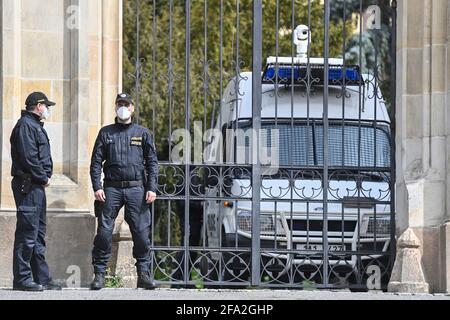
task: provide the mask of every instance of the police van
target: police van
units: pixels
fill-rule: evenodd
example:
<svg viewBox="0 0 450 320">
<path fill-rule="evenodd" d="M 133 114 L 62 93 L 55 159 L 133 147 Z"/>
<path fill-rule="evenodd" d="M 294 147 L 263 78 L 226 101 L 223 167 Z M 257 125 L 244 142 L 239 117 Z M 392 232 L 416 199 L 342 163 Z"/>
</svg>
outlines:
<svg viewBox="0 0 450 320">
<path fill-rule="evenodd" d="M 390 186 L 387 176 L 391 163 L 390 120 L 385 102 L 372 74 L 362 74 L 358 65 L 344 65 L 343 59 L 329 59 L 329 82 L 328 103 L 329 125 L 328 133 L 329 151 L 329 182 L 327 207 L 328 227 L 326 249 L 323 236 L 324 210 L 322 180 L 324 157 L 323 139 L 324 85 L 324 58 L 307 58 L 307 42 L 295 40 L 298 50 L 298 57 L 269 57 L 262 77 L 262 104 L 261 117 L 262 147 L 276 147 L 276 162 L 279 169 L 263 169 L 261 186 L 260 223 L 261 254 L 265 262 L 278 266 L 278 276 L 288 272 L 293 267 L 313 270 L 322 264 L 324 250 L 328 250 L 330 266 L 339 265 L 351 270 L 357 267 L 358 256 L 363 263 L 382 257 L 389 250 L 391 229 Z M 226 179 L 228 201 L 206 200 L 205 211 L 206 244 L 211 248 L 252 248 L 252 201 L 251 172 L 244 165 Z M 223 100 L 215 122 L 215 130 L 226 134 L 227 130 L 245 130 L 252 126 L 252 72 L 243 72 L 230 81 L 223 94 Z M 220 144 L 211 143 L 208 162 L 233 164 L 241 153 L 235 144 L 240 139 L 225 137 Z M 217 186 L 211 186 L 206 191 L 209 198 L 223 198 L 223 191 Z M 308 33 L 307 27 L 299 26 L 296 31 L 300 30 L 299 40 Z M 283 168 L 294 168 L 290 178 L 283 174 Z M 340 252 L 370 252 L 375 254 L 355 254 L 339 255 Z M 244 258 L 240 255 L 244 263 L 248 263 L 251 253 Z M 249 146 L 247 133 L 244 146 Z M 213 255 L 212 259 L 220 259 L 219 254 Z M 270 268 L 262 267 L 271 275 Z M 345 75 L 345 88 L 341 85 Z M 234 268 L 232 263 L 225 268 Z"/>
</svg>

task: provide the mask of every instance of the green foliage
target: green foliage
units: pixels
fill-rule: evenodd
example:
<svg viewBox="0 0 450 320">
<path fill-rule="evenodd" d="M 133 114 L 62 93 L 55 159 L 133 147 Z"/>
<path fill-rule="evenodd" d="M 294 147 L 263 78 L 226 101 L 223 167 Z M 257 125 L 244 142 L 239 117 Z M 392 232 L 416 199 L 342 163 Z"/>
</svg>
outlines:
<svg viewBox="0 0 450 320">
<path fill-rule="evenodd" d="M 317 290 L 316 285 L 317 284 L 313 281 L 309 280 L 305 280 L 302 282 L 302 286 L 304 290 L 309 291 Z"/>
<path fill-rule="evenodd" d="M 205 288 L 204 284 L 203 279 L 198 269 L 193 268 L 191 272 L 191 280 L 195 282 L 195 288 L 198 289 L 203 289 Z"/>
<path fill-rule="evenodd" d="M 392 19 L 391 0 L 334 0 L 330 2 L 331 19 L 336 21 L 344 16 L 348 17 L 355 13 L 359 13 L 361 9 L 364 14 L 369 6 L 375 5 L 379 6 L 380 10 L 381 29 L 377 30 L 365 30 L 364 25 L 365 20 L 362 20 L 363 28 L 362 35 L 358 31 L 350 36 L 347 44 L 345 57 L 349 63 L 361 65 L 364 73 L 368 72 L 373 74 L 375 69 L 378 69 L 379 84 L 387 104 L 391 119 L 395 119 L 391 105 L 392 99 L 390 90 L 391 78 L 391 53 Z"/>
<path fill-rule="evenodd" d="M 109 267 L 106 271 L 105 280 L 105 287 L 108 288 L 122 288 L 123 286 L 123 280 L 121 277 L 114 274 L 112 274 L 111 270 Z"/>
<path fill-rule="evenodd" d="M 169 268 L 165 268 L 164 273 L 162 272 L 160 268 L 155 268 L 155 272 L 154 279 L 157 281 L 170 281 L 170 278 L 166 275 L 171 273 Z"/>
</svg>

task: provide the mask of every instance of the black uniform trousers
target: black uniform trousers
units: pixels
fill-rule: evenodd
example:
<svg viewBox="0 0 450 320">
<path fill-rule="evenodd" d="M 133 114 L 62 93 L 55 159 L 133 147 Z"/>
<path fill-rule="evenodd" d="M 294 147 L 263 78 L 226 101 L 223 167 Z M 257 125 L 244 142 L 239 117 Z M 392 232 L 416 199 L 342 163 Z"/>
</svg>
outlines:
<svg viewBox="0 0 450 320">
<path fill-rule="evenodd" d="M 44 187 L 39 185 L 33 185 L 29 193 L 25 194 L 21 193 L 21 186 L 18 178 L 13 178 L 12 183 L 12 188 L 17 210 L 17 221 L 15 235 L 13 259 L 13 267 L 14 285 L 21 285 L 29 283 L 33 281 L 42 285 L 47 285 L 51 280 L 48 265 L 45 259 L 46 243 L 45 244 L 46 226 L 46 196 Z"/>
<path fill-rule="evenodd" d="M 95 273 L 105 273 L 107 268 L 107 264 L 111 256 L 112 242 L 112 237 L 115 221 L 121 208 L 125 205 L 125 220 L 129 225 L 132 236 L 133 244 L 133 256 L 136 260 L 136 267 L 139 272 L 148 272 L 151 260 L 150 253 L 150 248 L 151 244 L 150 237 L 151 218 L 149 206 L 146 202 L 145 197 L 146 193 L 144 187 L 139 187 L 122 188 L 108 187 L 105 188 L 106 201 L 103 205 L 98 217 L 98 223 L 97 234 L 94 241 L 94 248 L 92 254 L 92 261 Z"/>
</svg>

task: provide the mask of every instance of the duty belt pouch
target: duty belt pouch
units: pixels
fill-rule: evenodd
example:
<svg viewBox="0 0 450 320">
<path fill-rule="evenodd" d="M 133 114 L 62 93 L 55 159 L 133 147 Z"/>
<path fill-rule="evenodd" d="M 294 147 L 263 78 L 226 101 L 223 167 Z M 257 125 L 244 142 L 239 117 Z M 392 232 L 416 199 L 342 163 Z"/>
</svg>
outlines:
<svg viewBox="0 0 450 320">
<path fill-rule="evenodd" d="M 96 200 L 95 199 L 94 205 L 94 209 L 95 217 L 98 218 L 102 215 L 104 204 L 103 202 Z"/>
<path fill-rule="evenodd" d="M 22 194 L 27 194 L 31 191 L 32 185 L 31 176 L 29 175 L 23 175 L 22 177 L 21 175 L 20 186 L 20 190 Z"/>
</svg>

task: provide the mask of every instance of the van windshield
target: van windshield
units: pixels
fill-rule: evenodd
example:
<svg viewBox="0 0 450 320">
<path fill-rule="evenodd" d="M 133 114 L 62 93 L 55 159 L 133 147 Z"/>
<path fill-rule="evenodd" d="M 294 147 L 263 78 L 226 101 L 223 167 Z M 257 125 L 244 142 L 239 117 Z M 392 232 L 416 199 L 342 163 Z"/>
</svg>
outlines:
<svg viewBox="0 0 450 320">
<path fill-rule="evenodd" d="M 328 140 L 329 146 L 329 166 L 390 168 L 391 160 L 390 133 L 388 124 L 378 124 L 376 128 L 373 124 L 369 124 L 347 123 L 343 124 L 341 123 L 330 123 L 329 128 Z M 314 121 L 310 121 L 310 123 L 277 123 L 262 123 L 262 139 L 268 142 L 266 144 L 269 149 L 273 145 L 278 145 L 279 165 L 284 166 L 323 166 L 323 152 L 324 132 L 322 122 Z"/>
</svg>

